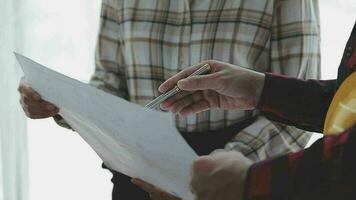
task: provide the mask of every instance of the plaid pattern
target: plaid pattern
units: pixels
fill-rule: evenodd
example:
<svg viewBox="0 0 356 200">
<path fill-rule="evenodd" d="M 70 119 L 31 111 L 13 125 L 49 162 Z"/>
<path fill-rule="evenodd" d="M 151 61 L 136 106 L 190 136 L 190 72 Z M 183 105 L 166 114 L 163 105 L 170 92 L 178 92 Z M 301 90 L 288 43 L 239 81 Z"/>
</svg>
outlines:
<svg viewBox="0 0 356 200">
<path fill-rule="evenodd" d="M 279 155 L 302 149 L 308 142 L 310 138 L 310 133 L 292 126 L 288 126 L 284 124 L 273 121 L 268 120 L 264 117 L 260 116 L 253 124 L 247 127 L 236 135 L 231 142 L 226 145 L 225 150 L 238 150 L 250 159 L 256 161 L 265 159 L 273 157 Z"/>
<path fill-rule="evenodd" d="M 249 172 L 247 190 L 245 199 L 248 200 L 308 200 L 323 199 L 330 200 L 343 199 L 347 200 L 355 199 L 356 191 L 355 192 L 356 184 L 355 180 L 356 176 L 355 170 L 356 164 L 354 157 L 356 141 L 356 126 L 337 136 L 328 136 L 315 142 L 310 148 L 295 153 L 254 164 Z"/>
<path fill-rule="evenodd" d="M 301 78 L 319 78 L 320 71 L 319 44 L 319 24 L 317 0 L 201 0 L 104 0 L 102 5 L 101 22 L 99 37 L 96 54 L 96 69 L 91 81 L 92 85 L 137 104 L 144 105 L 159 95 L 157 88 L 164 81 L 185 67 L 193 65 L 205 60 L 216 59 L 262 72 L 266 71 L 280 73 Z M 226 150 L 238 150 L 244 152 L 254 160 L 263 159 L 275 153 L 298 150 L 304 147 L 309 138 L 310 134 L 295 128 L 271 122 L 261 116 L 256 122 L 247 128 L 226 146 Z M 207 130 L 218 130 L 252 117 L 257 112 L 230 110 L 213 110 L 183 118 L 176 116 L 176 126 L 180 131 L 189 132 L 203 132 Z"/>
<path fill-rule="evenodd" d="M 293 153 L 273 159 L 254 164 L 249 171 L 246 194 L 246 199 L 251 200 L 288 199 L 308 200 L 317 199 L 355 199 L 356 191 L 356 175 L 355 171 L 356 165 L 355 159 L 356 145 L 356 127 L 355 125 L 338 136 L 326 136 L 315 143 L 308 149 Z M 344 55 L 339 70 L 338 80 L 324 81 L 308 81 L 294 80 L 290 78 L 267 74 L 265 87 L 262 96 L 259 108 L 271 117 L 276 120 L 282 121 L 312 130 L 322 131 L 324 119 L 332 98 L 340 84 L 352 73 L 356 70 L 356 27 L 355 23 L 351 36 L 345 49 Z M 277 89 L 280 84 L 285 85 Z M 307 97 L 307 101 L 300 97 Z M 294 91 L 292 95 L 289 91 Z"/>
</svg>

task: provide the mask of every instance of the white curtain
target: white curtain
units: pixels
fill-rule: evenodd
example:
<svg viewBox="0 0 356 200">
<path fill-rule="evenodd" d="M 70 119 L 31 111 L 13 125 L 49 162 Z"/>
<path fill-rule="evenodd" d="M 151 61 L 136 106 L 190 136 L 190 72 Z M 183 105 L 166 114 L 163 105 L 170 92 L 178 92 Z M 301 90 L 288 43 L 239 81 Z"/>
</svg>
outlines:
<svg viewBox="0 0 356 200">
<path fill-rule="evenodd" d="M 109 190 L 104 193 L 98 185 L 97 190 L 83 191 L 96 183 L 96 177 L 103 176 L 101 180 L 107 182 L 106 188 L 110 187 L 108 175 L 102 176 L 99 159 L 87 158 L 86 154 L 94 155 L 79 137 L 72 134 L 71 139 L 68 133 L 54 124 L 52 120 L 27 120 L 20 106 L 17 89 L 22 72 L 13 55 L 13 51 L 21 53 L 72 77 L 85 81 L 89 79 L 94 67 L 94 49 L 97 32 L 100 0 L 53 0 L 49 1 L 35 0 L 0 0 L 0 200 L 22 200 L 61 199 L 64 195 L 66 199 L 77 199 L 84 196 L 88 199 L 99 199 L 94 194 L 99 195 L 104 198 L 110 194 Z M 70 190 L 65 190 L 69 177 L 77 177 L 78 181 L 72 181 L 82 186 L 74 190 L 81 194 L 75 194 Z M 78 158 L 68 154 L 68 152 L 77 152 L 83 151 L 80 164 L 76 163 Z M 84 169 L 79 172 L 70 169 L 66 170 L 62 167 L 71 165 L 80 166 Z M 63 163 L 55 168 L 51 168 L 49 162 Z M 54 196 L 45 191 L 50 191 L 65 194 Z M 62 181 L 59 177 L 64 177 L 62 173 L 66 173 L 67 181 Z M 62 140 L 60 147 L 56 146 L 59 136 Z M 63 151 L 57 156 L 50 153 L 54 151 Z M 79 176 L 82 171 L 88 176 L 84 178 Z M 62 149 L 64 143 L 69 149 Z M 92 179 L 93 184 L 85 184 Z M 29 141 L 27 137 L 27 131 L 29 135 Z M 50 149 L 53 145 L 56 149 Z M 54 132 L 59 132 L 57 136 Z"/>
<path fill-rule="evenodd" d="M 101 160 L 89 146 L 75 133 L 60 127 L 51 119 L 44 120 L 28 120 L 29 168 L 30 200 L 67 200 L 84 199 L 88 200 L 105 199 L 110 199 L 111 185 L 109 172 L 101 168 Z M 94 49 L 96 41 L 99 22 L 99 16 L 101 0 L 23 0 L 25 4 L 23 10 L 26 15 L 22 20 L 24 28 L 23 35 L 23 48 L 19 52 L 55 70 L 82 81 L 87 82 L 94 71 Z"/>
<path fill-rule="evenodd" d="M 13 52 L 22 48 L 22 30 L 21 20 L 23 16 L 22 13 L 21 1 L 7 0 L 0 0 L 0 200 L 28 200 L 28 173 L 27 150 L 26 122 L 25 117 L 19 105 L 19 96 L 16 90 L 22 73 L 14 58 Z"/>
</svg>

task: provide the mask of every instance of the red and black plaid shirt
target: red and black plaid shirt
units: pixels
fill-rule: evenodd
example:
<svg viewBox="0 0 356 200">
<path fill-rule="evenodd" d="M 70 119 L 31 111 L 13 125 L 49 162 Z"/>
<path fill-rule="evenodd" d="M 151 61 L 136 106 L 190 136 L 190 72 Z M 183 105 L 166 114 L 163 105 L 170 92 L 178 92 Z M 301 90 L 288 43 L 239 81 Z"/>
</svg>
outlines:
<svg viewBox="0 0 356 200">
<path fill-rule="evenodd" d="M 328 136 L 319 140 L 308 149 L 278 157 L 274 159 L 254 164 L 249 171 L 247 184 L 246 199 L 251 200 L 263 200 L 276 199 L 281 200 L 288 199 L 296 199 L 300 200 L 311 199 L 356 199 L 356 154 L 356 125 L 337 136 Z M 349 39 L 344 54 L 339 70 L 337 80 L 322 81 L 312 80 L 305 81 L 271 74 L 266 74 L 266 80 L 259 108 L 268 118 L 279 121 L 302 128 L 307 130 L 321 132 L 329 105 L 337 89 L 346 77 L 356 70 L 356 23 Z"/>
</svg>

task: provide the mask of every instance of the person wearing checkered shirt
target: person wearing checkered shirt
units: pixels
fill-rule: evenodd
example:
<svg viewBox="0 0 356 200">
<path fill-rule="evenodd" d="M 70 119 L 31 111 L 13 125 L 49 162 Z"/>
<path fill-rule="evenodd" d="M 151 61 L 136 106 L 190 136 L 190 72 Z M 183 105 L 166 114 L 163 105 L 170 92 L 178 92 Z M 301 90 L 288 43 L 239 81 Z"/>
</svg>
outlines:
<svg viewBox="0 0 356 200">
<path fill-rule="evenodd" d="M 98 88 L 137 104 L 144 105 L 159 95 L 158 86 L 164 81 L 184 68 L 205 60 L 218 60 L 261 72 L 273 72 L 305 79 L 320 77 L 320 38 L 318 0 L 162 0 L 103 0 L 102 4 L 100 29 L 96 52 L 96 68 L 90 84 Z M 261 115 L 255 110 L 244 111 L 234 110 L 212 110 L 186 117 L 175 115 L 176 126 L 186 140 L 199 155 L 209 154 L 220 148 L 226 151 L 240 151 L 253 161 L 263 160 L 283 153 L 296 151 L 305 147 L 312 134 L 297 128 L 269 120 Z M 148 199 L 147 195 L 130 183 L 130 178 L 113 171 L 113 199 Z M 36 103 L 30 103 L 33 91 L 28 92 L 31 88 L 22 83 L 22 93 L 30 93 L 27 97 L 23 95 L 23 107 L 29 117 L 35 118 L 54 117 L 59 125 L 70 128 L 57 113 L 58 109 L 48 106 L 48 112 L 37 111 Z M 36 101 L 46 105 L 39 96 Z"/>
</svg>

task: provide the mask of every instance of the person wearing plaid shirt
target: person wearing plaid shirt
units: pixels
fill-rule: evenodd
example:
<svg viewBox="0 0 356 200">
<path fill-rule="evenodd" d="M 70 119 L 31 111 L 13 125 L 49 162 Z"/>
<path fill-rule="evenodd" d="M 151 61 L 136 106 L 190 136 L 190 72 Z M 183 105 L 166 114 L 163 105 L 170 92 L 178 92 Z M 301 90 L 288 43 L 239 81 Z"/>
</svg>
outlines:
<svg viewBox="0 0 356 200">
<path fill-rule="evenodd" d="M 159 95 L 158 86 L 165 80 L 186 67 L 204 60 L 219 60 L 261 72 L 274 72 L 304 79 L 319 78 L 320 70 L 320 38 L 318 4 L 317 0 L 161 0 L 103 0 L 102 5 L 100 29 L 96 53 L 96 69 L 90 83 L 96 87 L 137 104 L 144 105 Z M 298 128 L 269 120 L 255 110 L 211 110 L 187 117 L 175 116 L 176 126 L 186 140 L 199 155 L 205 155 L 222 148 L 226 151 L 236 150 L 256 161 L 266 159 L 282 153 L 291 152 L 303 149 L 312 134 Z M 114 172 L 113 183 L 114 181 L 113 199 L 119 198 L 144 199 L 148 197 L 130 184 L 130 179 L 121 174 Z M 24 109 L 29 117 L 40 118 L 54 116 L 58 124 L 70 128 L 59 115 L 54 115 L 59 111 L 54 108 L 47 112 L 37 111 L 34 103 L 28 103 L 31 96 L 27 97 L 22 102 Z M 28 85 L 23 91 L 30 88 Z"/>
<path fill-rule="evenodd" d="M 173 103 L 165 102 L 167 109 L 172 110 L 183 100 L 188 103 L 180 112 L 185 115 L 211 108 L 235 108 L 244 109 L 255 106 L 268 118 L 311 131 L 323 132 L 324 136 L 307 149 L 283 155 L 254 164 L 240 153 L 232 152 L 226 152 L 202 157 L 196 160 L 192 167 L 192 174 L 191 187 L 197 199 L 212 200 L 273 200 L 313 200 L 317 199 L 336 200 L 349 200 L 356 198 L 356 161 L 355 157 L 356 149 L 356 53 L 356 22 L 347 43 L 339 69 L 337 80 L 320 81 L 316 80 L 305 80 L 269 73 L 259 73 L 224 63 L 210 61 L 214 74 L 197 77 L 185 78 L 197 67 L 192 67 L 184 70 L 165 82 L 160 88 L 163 91 L 179 80 L 178 85 L 182 90 L 193 92 L 191 96 L 181 98 Z M 162 196 L 166 199 L 179 199 L 163 192 L 151 185 L 138 180 L 133 181 L 152 194 L 158 196 Z M 210 92 L 210 96 L 198 95 L 205 92 Z M 233 82 L 237 83 L 232 86 L 225 83 Z M 234 106 L 228 103 L 232 101 L 236 102 Z M 221 99 L 218 104 L 216 100 L 217 96 Z M 195 101 L 194 97 L 200 101 Z"/>
</svg>

